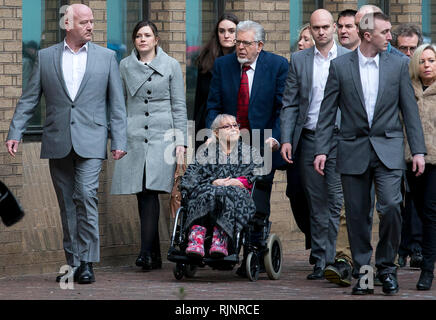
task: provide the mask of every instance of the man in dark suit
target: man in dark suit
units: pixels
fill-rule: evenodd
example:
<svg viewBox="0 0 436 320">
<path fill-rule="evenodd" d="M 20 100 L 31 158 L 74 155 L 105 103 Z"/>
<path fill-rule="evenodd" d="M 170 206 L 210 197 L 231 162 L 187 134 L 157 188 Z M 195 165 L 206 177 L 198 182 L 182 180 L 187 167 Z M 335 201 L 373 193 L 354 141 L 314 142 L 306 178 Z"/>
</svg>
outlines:
<svg viewBox="0 0 436 320">
<path fill-rule="evenodd" d="M 371 207 L 371 186 L 374 181 L 378 204 L 378 210 L 380 215 L 379 238 L 376 254 L 377 277 L 382 282 L 384 294 L 396 294 L 399 289 L 396 273 L 395 259 L 400 242 L 401 226 L 401 190 L 402 172 L 405 168 L 403 122 L 406 129 L 408 141 L 413 155 L 413 168 L 419 176 L 423 172 L 425 163 L 424 158 L 426 151 L 421 123 L 408 71 L 408 60 L 386 52 L 391 36 L 391 25 L 387 16 L 382 13 L 369 13 L 362 18 L 359 25 L 360 47 L 351 53 L 342 56 L 331 62 L 329 75 L 315 135 L 316 153 L 314 164 L 315 170 L 323 176 L 331 139 L 333 135 L 337 105 L 341 111 L 341 126 L 338 139 L 336 167 L 341 176 L 346 212 L 347 226 L 353 262 L 353 276 L 360 279 L 352 290 L 352 294 L 370 294 L 374 292 L 373 288 L 364 284 L 363 266 L 370 265 L 372 252 L 371 241 L 372 219 L 369 214 Z"/>
<path fill-rule="evenodd" d="M 263 50 L 265 39 L 265 32 L 261 25 L 252 21 L 242 21 L 237 25 L 236 38 L 236 52 L 219 58 L 215 61 L 207 104 L 207 112 L 206 124 L 209 129 L 212 122 L 218 114 L 230 114 L 235 116 L 242 129 L 247 129 L 251 134 L 257 129 L 260 135 L 260 141 L 256 141 L 256 135 L 251 135 L 253 145 L 260 142 L 260 149 L 263 149 L 263 140 L 273 150 L 278 150 L 280 138 L 280 121 L 279 117 L 282 104 L 282 95 L 285 81 L 288 70 L 288 61 L 282 57 Z M 271 189 L 274 174 L 274 169 L 283 164 L 277 151 L 272 154 L 272 170 L 264 179 Z M 242 83 L 245 78 L 248 84 L 246 101 L 244 102 L 243 87 Z M 269 214 L 269 198 L 267 203 L 265 209 Z"/>
<path fill-rule="evenodd" d="M 325 266 L 334 262 L 336 241 L 340 215 L 343 199 L 339 174 L 335 173 L 336 143 L 332 143 L 327 164 L 327 173 L 323 178 L 313 171 L 314 147 L 314 132 L 318 118 L 319 108 L 323 97 L 323 93 L 327 78 L 330 61 L 341 55 L 348 53 L 348 49 L 336 45 L 333 37 L 336 27 L 331 13 L 323 8 L 313 12 L 310 19 L 310 30 L 316 46 L 293 54 L 291 58 L 290 70 L 287 79 L 283 99 L 283 107 L 281 113 L 281 134 L 282 144 L 281 151 L 283 159 L 289 163 L 296 162 L 299 168 L 305 193 L 308 200 L 310 211 L 311 245 L 311 255 L 315 263 L 313 272 L 306 277 L 310 280 L 323 279 Z"/>
<path fill-rule="evenodd" d="M 207 112 L 206 125 L 209 129 L 212 122 L 218 114 L 229 114 L 235 116 L 241 128 L 246 130 L 251 138 L 251 144 L 258 148 L 265 159 L 272 159 L 271 169 L 268 174 L 264 176 L 261 183 L 257 183 L 254 195 L 257 211 L 270 216 L 270 198 L 275 169 L 284 164 L 278 151 L 280 143 L 280 121 L 279 117 L 282 104 L 282 95 L 285 81 L 288 70 L 288 62 L 285 58 L 263 50 L 265 39 L 264 28 L 259 24 L 249 20 L 238 23 L 236 31 L 236 49 L 235 53 L 218 58 L 214 64 L 207 104 Z"/>
</svg>

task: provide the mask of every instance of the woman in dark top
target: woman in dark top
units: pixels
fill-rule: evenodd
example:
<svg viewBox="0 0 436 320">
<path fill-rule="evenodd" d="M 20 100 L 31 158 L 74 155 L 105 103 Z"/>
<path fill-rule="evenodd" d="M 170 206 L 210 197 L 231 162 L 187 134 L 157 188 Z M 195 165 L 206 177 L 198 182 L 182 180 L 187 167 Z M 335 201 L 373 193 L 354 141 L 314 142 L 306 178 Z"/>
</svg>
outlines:
<svg viewBox="0 0 436 320">
<path fill-rule="evenodd" d="M 212 69 L 216 58 L 230 53 L 234 52 L 235 48 L 234 42 L 236 31 L 236 26 L 239 22 L 237 17 L 230 13 L 224 13 L 219 19 L 217 23 L 210 39 L 201 52 L 197 60 L 198 70 L 197 82 L 195 100 L 194 118 L 195 122 L 195 131 L 196 133 L 205 127 L 205 120 L 207 113 L 206 106 L 209 90 L 210 83 L 212 76 Z M 197 148 L 204 141 L 197 141 L 196 144 Z"/>
</svg>

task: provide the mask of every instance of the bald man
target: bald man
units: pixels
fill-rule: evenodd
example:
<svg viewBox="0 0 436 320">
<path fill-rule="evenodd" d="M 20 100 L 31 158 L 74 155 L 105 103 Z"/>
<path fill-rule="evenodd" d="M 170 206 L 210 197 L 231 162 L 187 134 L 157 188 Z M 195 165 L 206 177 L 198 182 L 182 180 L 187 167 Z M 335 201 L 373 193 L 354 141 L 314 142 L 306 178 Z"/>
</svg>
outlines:
<svg viewBox="0 0 436 320">
<path fill-rule="evenodd" d="M 31 78 L 16 107 L 7 138 L 6 146 L 10 155 L 15 156 L 21 138 L 43 94 L 46 100 L 46 119 L 43 131 L 41 149 L 41 158 L 49 159 L 49 168 L 59 205 L 64 237 L 63 244 L 67 263 L 71 267 L 68 273 L 57 277 L 58 282 L 64 279 L 74 280 L 81 284 L 87 284 L 95 281 L 92 263 L 99 261 L 98 199 L 97 193 L 102 162 L 107 156 L 108 127 L 111 132 L 111 147 L 113 159 L 117 160 L 123 157 L 127 148 L 126 127 L 126 113 L 123 92 L 115 52 L 91 43 L 94 21 L 92 10 L 85 5 L 75 4 L 68 7 L 65 16 L 66 37 L 63 42 L 39 51 Z"/>
<path fill-rule="evenodd" d="M 294 163 L 299 167 L 302 178 L 303 187 L 309 203 L 311 232 L 311 255 L 315 263 L 313 272 L 306 277 L 310 280 L 323 279 L 326 265 L 333 263 L 335 256 L 335 247 L 340 213 L 343 201 L 342 190 L 339 176 L 335 171 L 336 155 L 336 142 L 332 143 L 325 176 L 320 176 L 313 170 L 315 130 L 329 70 L 330 61 L 350 51 L 335 44 L 333 36 L 336 29 L 336 25 L 330 12 L 322 8 L 313 12 L 310 19 L 310 31 L 315 42 L 314 47 L 294 53 L 292 56 L 283 96 L 283 105 L 280 116 L 281 124 L 281 137 L 282 141 L 281 154 L 284 160 L 289 163 Z"/>
</svg>

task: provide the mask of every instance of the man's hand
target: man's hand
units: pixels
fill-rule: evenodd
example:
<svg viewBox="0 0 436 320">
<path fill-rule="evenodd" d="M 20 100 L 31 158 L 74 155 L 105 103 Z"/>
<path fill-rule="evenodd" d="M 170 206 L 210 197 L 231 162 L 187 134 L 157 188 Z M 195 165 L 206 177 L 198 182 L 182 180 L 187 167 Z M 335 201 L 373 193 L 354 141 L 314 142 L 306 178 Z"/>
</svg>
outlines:
<svg viewBox="0 0 436 320">
<path fill-rule="evenodd" d="M 324 171 L 326 159 L 327 158 L 326 155 L 320 154 L 322 155 L 317 155 L 314 161 L 314 168 L 320 175 L 324 176 Z"/>
<path fill-rule="evenodd" d="M 112 150 L 111 153 L 112 151 L 112 156 L 114 160 L 119 160 L 127 154 L 128 153 L 122 150 Z"/>
<path fill-rule="evenodd" d="M 19 141 L 15 140 L 7 140 L 6 142 L 6 146 L 9 154 L 14 157 L 15 157 L 15 153 L 16 153 L 18 149 Z"/>
<path fill-rule="evenodd" d="M 265 144 L 269 146 L 273 152 L 274 151 L 275 151 L 279 149 L 279 144 L 277 140 L 271 137 L 265 140 Z"/>
<path fill-rule="evenodd" d="M 293 163 L 292 156 L 292 145 L 289 143 L 283 143 L 281 149 L 280 153 L 282 157 L 286 162 L 291 164 Z"/>
<path fill-rule="evenodd" d="M 413 158 L 412 171 L 415 172 L 417 177 L 423 174 L 425 167 L 425 163 L 424 156 L 420 155 L 414 155 Z"/>
</svg>

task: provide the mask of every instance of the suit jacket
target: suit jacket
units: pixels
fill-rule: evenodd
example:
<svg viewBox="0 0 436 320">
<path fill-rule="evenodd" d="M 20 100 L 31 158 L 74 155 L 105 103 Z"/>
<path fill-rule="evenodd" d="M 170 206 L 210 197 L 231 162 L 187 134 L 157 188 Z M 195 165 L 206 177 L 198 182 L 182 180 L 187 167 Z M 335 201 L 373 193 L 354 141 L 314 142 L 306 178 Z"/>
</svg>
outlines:
<svg viewBox="0 0 436 320">
<path fill-rule="evenodd" d="M 286 81 L 285 89 L 283 95 L 283 105 L 280 116 L 281 124 L 281 143 L 291 143 L 293 155 L 296 152 L 301 135 L 302 130 L 306 121 L 312 96 L 313 70 L 313 65 L 315 54 L 315 46 L 298 52 L 293 53 L 291 57 L 290 68 Z M 338 45 L 337 48 L 337 55 L 338 57 L 351 51 Z"/>
<path fill-rule="evenodd" d="M 379 74 L 379 88 L 371 128 L 368 123 L 360 77 L 358 53 L 357 49 L 332 61 L 316 131 L 316 154 L 328 154 L 328 145 L 333 133 L 336 110 L 338 105 L 341 111 L 341 125 L 338 142 L 336 163 L 338 172 L 344 174 L 362 174 L 367 170 L 370 160 L 371 148 L 373 148 L 381 162 L 389 169 L 405 169 L 404 152 L 404 141 L 403 126 L 399 113 L 402 113 L 409 143 L 413 154 L 426 153 L 423 131 L 417 105 L 408 71 L 408 60 L 385 52 L 380 53 Z"/>
<path fill-rule="evenodd" d="M 86 158 L 106 158 L 108 132 L 109 128 L 111 132 L 111 150 L 127 150 L 126 125 L 126 111 L 118 65 L 113 51 L 89 42 L 86 70 L 74 101 L 70 97 L 63 77 L 62 60 L 64 41 L 48 48 L 40 50 L 33 69 L 31 78 L 18 103 L 11 123 L 7 139 L 20 140 L 27 125 L 33 114 L 42 94 L 44 94 L 46 101 L 46 118 L 43 130 L 41 152 L 41 158 L 59 159 L 68 155 L 72 147 L 79 156 Z"/>
<path fill-rule="evenodd" d="M 249 102 L 248 117 L 251 129 L 272 129 L 272 137 L 280 142 L 280 111 L 282 104 L 282 97 L 285 81 L 289 66 L 285 58 L 269 52 L 262 50 L 259 54 L 257 61 Z M 237 110 L 237 102 L 241 76 L 241 66 L 237 59 L 236 52 L 217 58 L 214 64 L 207 103 L 207 111 L 206 126 L 209 127 L 218 114 L 228 114 L 236 116 Z M 279 152 L 273 152 L 273 167 L 277 167 L 285 163 L 281 161 Z M 263 131 L 260 138 L 264 141 L 267 137 L 263 136 Z"/>
</svg>

